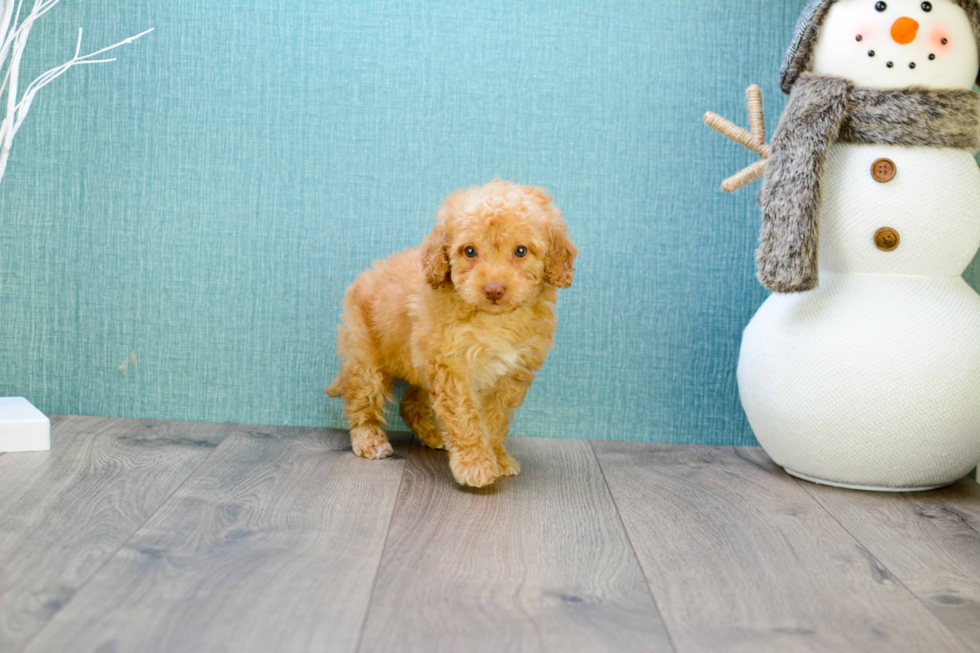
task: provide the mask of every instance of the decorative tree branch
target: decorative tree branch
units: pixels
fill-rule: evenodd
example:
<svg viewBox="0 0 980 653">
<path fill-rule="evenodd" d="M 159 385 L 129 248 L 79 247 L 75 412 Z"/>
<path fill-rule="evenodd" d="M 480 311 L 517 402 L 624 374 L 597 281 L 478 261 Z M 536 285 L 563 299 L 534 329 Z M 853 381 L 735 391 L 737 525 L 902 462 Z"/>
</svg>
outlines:
<svg viewBox="0 0 980 653">
<path fill-rule="evenodd" d="M 756 85 L 752 85 L 746 90 L 749 112 L 751 133 L 735 125 L 729 121 L 714 113 L 707 112 L 704 117 L 704 123 L 736 142 L 760 155 L 762 159 L 722 182 L 722 188 L 726 193 L 731 193 L 753 182 L 763 176 L 770 153 L 770 146 L 765 143 L 766 139 L 761 89 Z"/>
<path fill-rule="evenodd" d="M 35 0 L 29 13 L 21 22 L 20 17 L 24 0 L 0 0 L 0 72 L 4 73 L 0 87 L 0 110 L 6 106 L 0 126 L 0 183 L 6 168 L 13 139 L 23 122 L 37 93 L 43 88 L 75 66 L 111 62 L 116 59 L 94 59 L 100 54 L 132 42 L 153 30 L 152 28 L 118 43 L 85 55 L 81 55 L 82 30 L 80 28 L 74 56 L 68 61 L 40 75 L 23 90 L 18 99 L 20 65 L 30 31 L 35 22 L 61 0 Z"/>
</svg>

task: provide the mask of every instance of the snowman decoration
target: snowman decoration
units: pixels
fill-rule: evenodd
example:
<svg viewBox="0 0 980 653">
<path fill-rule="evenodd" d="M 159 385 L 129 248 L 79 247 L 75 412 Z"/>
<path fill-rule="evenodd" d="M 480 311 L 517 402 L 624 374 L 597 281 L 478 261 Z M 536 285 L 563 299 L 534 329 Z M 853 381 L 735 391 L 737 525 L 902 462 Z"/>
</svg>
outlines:
<svg viewBox="0 0 980 653">
<path fill-rule="evenodd" d="M 757 260 L 760 281 L 773 291 L 745 330 L 738 367 L 738 385 L 743 406 L 758 440 L 775 462 L 797 477 L 826 484 L 883 491 L 913 491 L 945 486 L 965 476 L 980 460 L 980 298 L 961 277 L 980 247 L 980 171 L 973 156 L 980 146 L 980 98 L 972 89 L 980 71 L 980 0 L 810 0 L 781 70 L 781 87 L 791 97 L 771 144 L 766 145 L 758 86 L 749 89 L 751 133 L 711 113 L 704 117 L 707 123 L 764 157 L 722 185 L 729 192 L 765 175 L 760 201 L 763 221 Z"/>
</svg>

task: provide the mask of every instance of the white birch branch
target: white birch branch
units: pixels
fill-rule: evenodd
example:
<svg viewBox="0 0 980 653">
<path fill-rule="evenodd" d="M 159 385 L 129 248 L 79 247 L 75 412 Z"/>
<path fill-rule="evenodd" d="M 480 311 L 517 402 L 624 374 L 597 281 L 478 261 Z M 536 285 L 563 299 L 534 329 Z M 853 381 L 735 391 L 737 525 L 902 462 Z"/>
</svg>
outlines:
<svg viewBox="0 0 980 653">
<path fill-rule="evenodd" d="M 43 73 L 34 80 L 18 95 L 20 67 L 30 30 L 35 22 L 57 4 L 61 0 L 35 0 L 29 14 L 21 22 L 20 17 L 24 0 L 0 0 L 0 70 L 3 74 L 3 80 L 0 84 L 0 107 L 5 107 L 0 125 L 0 183 L 5 172 L 13 139 L 23 123 L 38 92 L 74 66 L 112 62 L 116 59 L 95 59 L 101 54 L 130 43 L 152 31 L 152 28 L 115 44 L 84 55 L 80 54 L 83 31 L 79 30 L 74 56 L 68 61 Z"/>
</svg>

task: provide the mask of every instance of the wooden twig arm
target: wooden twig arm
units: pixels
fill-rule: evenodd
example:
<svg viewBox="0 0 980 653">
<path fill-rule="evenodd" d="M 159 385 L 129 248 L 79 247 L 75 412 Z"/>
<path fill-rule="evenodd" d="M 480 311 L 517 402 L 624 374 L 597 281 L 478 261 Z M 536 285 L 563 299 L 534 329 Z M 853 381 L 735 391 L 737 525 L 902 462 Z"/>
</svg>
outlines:
<svg viewBox="0 0 980 653">
<path fill-rule="evenodd" d="M 726 119 L 710 111 L 704 115 L 704 122 L 709 126 L 739 144 L 755 152 L 764 158 L 767 158 L 769 154 L 769 146 L 765 144 L 749 132 L 735 125 Z"/>
<path fill-rule="evenodd" d="M 746 91 L 751 131 L 747 131 L 715 113 L 707 112 L 704 116 L 704 122 L 720 133 L 759 155 L 762 159 L 724 181 L 721 189 L 730 194 L 763 176 L 771 149 L 766 143 L 762 97 L 760 87 L 752 84 Z"/>
</svg>

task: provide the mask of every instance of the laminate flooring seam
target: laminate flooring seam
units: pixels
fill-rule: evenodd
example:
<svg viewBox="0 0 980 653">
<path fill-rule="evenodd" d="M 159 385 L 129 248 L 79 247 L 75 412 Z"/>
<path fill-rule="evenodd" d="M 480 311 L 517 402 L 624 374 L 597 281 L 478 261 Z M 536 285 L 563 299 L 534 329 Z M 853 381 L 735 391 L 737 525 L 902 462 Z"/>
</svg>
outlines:
<svg viewBox="0 0 980 653">
<path fill-rule="evenodd" d="M 659 618 L 665 629 L 671 648 L 677 653 L 678 650 L 668 624 L 660 607 L 656 595 L 643 567 L 639 562 L 639 557 L 636 552 L 632 539 L 620 512 L 616 497 L 611 488 L 606 478 L 605 471 L 597 454 L 596 453 L 593 440 L 589 440 L 589 445 L 603 480 L 603 483 L 606 488 L 615 509 L 617 518 L 622 528 L 634 557 L 640 569 L 640 572 L 647 586 Z"/>
<path fill-rule="evenodd" d="M 809 491 L 807 487 L 808 481 L 792 477 L 805 493 L 810 496 L 819 507 L 825 512 L 856 542 L 867 551 L 869 556 L 883 569 L 904 589 L 920 603 L 946 631 L 968 650 L 973 647 L 957 633 L 948 627 L 939 617 L 935 615 L 927 604 L 921 599 L 917 593 L 912 591 L 899 576 L 883 564 L 865 543 L 860 539 L 823 504 L 818 497 Z"/>
<path fill-rule="evenodd" d="M 959 634 L 947 626 L 939 617 L 935 615 L 926 603 L 921 599 L 917 593 L 912 591 L 898 575 L 886 566 L 872 551 L 870 547 L 855 534 L 831 511 L 826 507 L 816 494 L 807 487 L 813 483 L 791 476 L 792 480 L 835 522 L 840 526 L 842 530 L 864 549 L 879 567 L 887 572 L 891 578 L 927 610 L 940 625 L 957 641 L 967 649 L 972 648 Z M 744 460 L 751 460 L 741 456 Z"/>
<path fill-rule="evenodd" d="M 28 649 L 37 636 L 44 632 L 58 613 L 71 603 L 80 592 L 94 579 L 99 576 L 102 571 L 137 534 L 170 500 L 179 489 L 184 486 L 189 479 L 193 477 L 205 462 L 210 459 L 230 435 L 235 432 L 234 428 L 228 430 L 226 434 L 211 451 L 173 490 L 157 507 L 130 535 L 112 554 L 107 557 L 85 582 L 81 584 L 67 600 L 53 613 L 49 617 L 45 624 L 23 642 L 19 650 L 23 651 Z"/>
<path fill-rule="evenodd" d="M 357 642 L 354 651 L 360 653 L 369 614 L 374 600 L 375 589 L 380 576 L 381 566 L 385 559 L 389 536 L 399 504 L 399 500 L 404 487 L 409 464 L 409 458 L 416 447 L 421 445 L 414 433 L 406 455 L 406 459 L 402 474 L 389 517 L 389 522 L 381 552 L 379 556 L 368 600 L 363 614 Z"/>
</svg>

